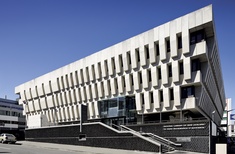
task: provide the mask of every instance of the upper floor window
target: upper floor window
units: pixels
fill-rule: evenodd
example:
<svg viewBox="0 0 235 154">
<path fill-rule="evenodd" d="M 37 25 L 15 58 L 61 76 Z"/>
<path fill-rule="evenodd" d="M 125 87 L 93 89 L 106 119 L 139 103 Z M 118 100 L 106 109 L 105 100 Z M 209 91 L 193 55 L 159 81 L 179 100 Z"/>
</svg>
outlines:
<svg viewBox="0 0 235 154">
<path fill-rule="evenodd" d="M 159 92 L 160 98 L 160 102 L 163 102 L 163 91 L 161 89 Z"/>
<path fill-rule="evenodd" d="M 179 36 L 178 35 L 177 40 L 178 49 L 181 49 L 182 47 L 182 38 L 183 37 Z"/>
<path fill-rule="evenodd" d="M 137 48 L 135 49 L 136 57 L 137 61 L 140 62 L 140 59 L 139 48 Z"/>
<path fill-rule="evenodd" d="M 169 77 L 172 77 L 172 66 L 170 65 L 168 65 L 168 73 Z"/>
<path fill-rule="evenodd" d="M 141 99 L 142 99 L 142 105 L 144 105 L 145 104 L 144 95 L 143 93 L 141 94 Z M 143 108 L 143 107 L 142 107 Z M 143 109 L 142 110 L 143 110 Z"/>
<path fill-rule="evenodd" d="M 111 63 L 114 70 L 116 69 L 115 62 L 115 58 L 113 56 L 111 59 Z"/>
<path fill-rule="evenodd" d="M 200 42 L 204 40 L 205 39 L 205 35 L 204 30 L 199 30 L 201 31 L 197 31 L 190 34 L 190 45 L 192 45 Z"/>
<path fill-rule="evenodd" d="M 142 73 L 140 72 L 138 73 L 139 77 L 139 83 L 142 84 Z"/>
<path fill-rule="evenodd" d="M 150 102 L 153 103 L 154 103 L 154 99 L 153 92 L 148 93 L 150 94 Z"/>
<path fill-rule="evenodd" d="M 127 52 L 127 56 L 130 66 L 131 64 L 131 57 L 130 52 Z"/>
<path fill-rule="evenodd" d="M 146 59 L 149 59 L 149 46 L 147 45 L 145 45 L 144 49 L 145 47 L 145 53 Z"/>
<path fill-rule="evenodd" d="M 148 75 L 148 82 L 152 82 L 151 73 L 151 69 L 150 69 L 147 71 Z"/>
<path fill-rule="evenodd" d="M 182 87 L 181 90 L 181 98 L 189 98 L 187 97 L 193 96 L 194 98 L 195 94 L 195 87 L 194 86 L 190 86 L 188 87 Z"/>
<path fill-rule="evenodd" d="M 199 59 L 196 59 L 192 60 L 192 67 L 191 65 L 192 69 L 192 72 L 197 71 L 201 69 L 200 60 Z"/>
<path fill-rule="evenodd" d="M 134 84 L 133 76 L 134 75 L 130 74 L 130 79 L 132 87 Z"/>
<path fill-rule="evenodd" d="M 161 77 L 161 67 L 158 67 L 158 78 L 160 81 Z"/>
<path fill-rule="evenodd" d="M 166 40 L 166 46 L 167 52 L 170 52 L 171 48 L 170 50 L 170 40 L 168 40 L 170 39 Z"/>
<path fill-rule="evenodd" d="M 160 49 L 159 48 L 159 43 L 157 41 L 155 44 L 156 56 L 159 56 Z"/>
<path fill-rule="evenodd" d="M 108 61 L 106 59 L 104 62 L 105 71 L 107 72 L 103 72 L 106 74 L 104 75 L 108 74 L 109 70 L 108 69 Z"/>
<path fill-rule="evenodd" d="M 125 88 L 126 87 L 125 78 L 126 77 L 122 76 L 123 87 Z"/>
<path fill-rule="evenodd" d="M 174 100 L 174 92 L 172 87 L 170 90 L 170 100 Z"/>
<path fill-rule="evenodd" d="M 180 75 L 185 73 L 184 72 L 183 62 L 179 62 L 179 67 Z"/>
<path fill-rule="evenodd" d="M 119 60 L 121 68 L 123 68 L 123 63 L 122 54 L 119 55 Z"/>
</svg>

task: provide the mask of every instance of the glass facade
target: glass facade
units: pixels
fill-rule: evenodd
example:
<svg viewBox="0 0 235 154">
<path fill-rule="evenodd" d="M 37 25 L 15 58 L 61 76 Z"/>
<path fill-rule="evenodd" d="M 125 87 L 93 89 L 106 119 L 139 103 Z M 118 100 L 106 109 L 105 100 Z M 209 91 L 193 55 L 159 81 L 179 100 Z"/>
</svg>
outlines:
<svg viewBox="0 0 235 154">
<path fill-rule="evenodd" d="M 127 96 L 123 97 L 118 97 L 100 101 L 98 101 L 100 116 L 103 122 L 110 125 L 115 124 L 117 125 L 129 123 L 136 122 L 136 112 L 135 97 L 133 96 Z"/>
</svg>

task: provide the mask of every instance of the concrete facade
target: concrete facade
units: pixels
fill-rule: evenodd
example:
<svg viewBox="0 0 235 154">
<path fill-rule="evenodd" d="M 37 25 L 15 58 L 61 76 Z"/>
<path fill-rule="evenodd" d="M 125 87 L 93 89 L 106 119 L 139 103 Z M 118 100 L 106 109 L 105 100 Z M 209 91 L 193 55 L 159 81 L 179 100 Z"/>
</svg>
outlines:
<svg viewBox="0 0 235 154">
<path fill-rule="evenodd" d="M 212 6 L 210 5 L 159 26 L 119 43 L 72 63 L 27 82 L 20 85 L 15 88 L 15 93 L 20 95 L 19 104 L 24 106 L 24 114 L 28 117 L 40 115 L 46 115 L 49 123 L 58 124 L 72 123 L 80 120 L 80 104 L 84 104 L 88 106 L 88 120 L 97 120 L 102 119 L 99 104 L 100 101 L 126 96 L 134 97 L 137 116 L 143 115 L 146 123 L 151 115 L 160 116 L 160 120 L 177 121 L 191 120 L 199 118 L 204 118 L 213 120 L 218 126 L 223 116 L 223 111 L 225 107 L 225 96 L 215 29 L 212 10 Z M 159 118 L 150 118 L 154 121 L 159 121 Z"/>
</svg>

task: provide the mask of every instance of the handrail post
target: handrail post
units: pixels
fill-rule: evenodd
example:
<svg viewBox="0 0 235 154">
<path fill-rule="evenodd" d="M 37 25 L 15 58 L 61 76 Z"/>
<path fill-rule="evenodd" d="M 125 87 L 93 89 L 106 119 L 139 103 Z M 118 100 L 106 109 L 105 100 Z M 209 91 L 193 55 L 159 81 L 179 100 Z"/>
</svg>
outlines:
<svg viewBox="0 0 235 154">
<path fill-rule="evenodd" d="M 162 152 L 162 145 L 160 145 L 159 148 L 159 154 L 163 153 Z"/>
</svg>

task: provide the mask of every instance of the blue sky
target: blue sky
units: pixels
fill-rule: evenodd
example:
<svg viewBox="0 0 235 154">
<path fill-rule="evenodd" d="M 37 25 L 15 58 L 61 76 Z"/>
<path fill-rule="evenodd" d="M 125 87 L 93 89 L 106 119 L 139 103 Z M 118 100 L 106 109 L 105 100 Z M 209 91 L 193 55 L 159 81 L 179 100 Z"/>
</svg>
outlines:
<svg viewBox="0 0 235 154">
<path fill-rule="evenodd" d="M 233 0 L 167 0 L 73 0 L 0 0 L 0 97 L 3 98 L 6 94 L 9 99 L 16 99 L 17 97 L 14 93 L 14 88 L 19 85 L 58 68 L 80 59 L 93 53 L 115 44 L 143 32 L 181 16 L 194 11 L 210 4 L 213 5 L 215 23 L 220 53 L 224 83 L 226 92 L 226 97 L 230 97 L 235 102 L 234 90 L 235 84 L 234 80 L 235 76 L 235 45 L 235 1 Z M 233 103 L 233 108 L 235 108 L 235 103 Z"/>
</svg>

